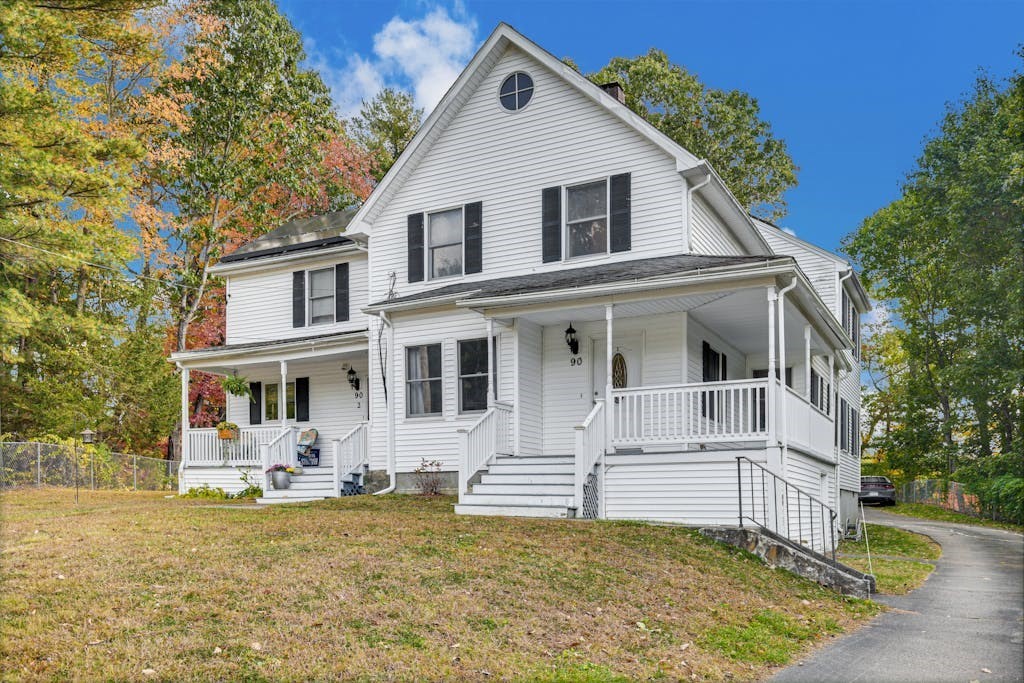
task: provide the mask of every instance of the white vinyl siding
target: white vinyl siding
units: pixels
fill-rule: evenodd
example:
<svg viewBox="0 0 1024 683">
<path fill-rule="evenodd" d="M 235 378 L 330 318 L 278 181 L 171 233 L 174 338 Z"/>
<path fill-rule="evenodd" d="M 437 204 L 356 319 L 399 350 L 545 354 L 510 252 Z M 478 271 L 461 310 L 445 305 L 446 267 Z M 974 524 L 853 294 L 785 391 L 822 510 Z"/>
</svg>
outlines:
<svg viewBox="0 0 1024 683">
<path fill-rule="evenodd" d="M 712 208 L 699 196 L 693 195 L 693 208 L 691 242 L 691 251 L 698 254 L 717 255 L 741 255 L 746 253 L 727 228 L 722 220 Z"/>
<path fill-rule="evenodd" d="M 367 289 L 367 262 L 365 256 L 351 257 L 312 258 L 261 270 L 228 275 L 228 298 L 226 308 L 226 344 L 237 344 L 263 341 L 282 340 L 306 336 L 362 330 L 367 329 L 367 318 L 358 310 L 368 304 Z M 345 261 L 349 262 L 349 296 L 350 320 L 300 327 L 292 327 L 292 273 L 299 270 L 319 270 Z M 333 320 L 333 270 L 330 282 L 331 316 Z M 307 317 L 309 314 L 309 288 L 307 284 Z"/>
<path fill-rule="evenodd" d="M 676 169 L 676 162 L 644 137 L 514 48 L 501 58 L 445 129 L 378 216 L 373 219 L 371 246 L 374 252 L 374 290 L 382 299 L 387 291 L 388 272 L 396 272 L 400 296 L 437 286 L 429 280 L 413 283 L 407 282 L 406 217 L 430 207 L 462 205 L 469 201 L 483 201 L 483 270 L 464 279 L 484 279 L 564 268 L 563 262 L 543 263 L 541 252 L 541 193 L 543 189 L 631 172 L 631 203 L 632 249 L 628 252 L 608 254 L 591 259 L 622 260 L 678 253 L 682 251 L 683 182 Z M 502 79 L 515 70 L 526 70 L 534 77 L 535 93 L 528 107 L 512 115 L 502 110 L 495 95 Z"/>
<path fill-rule="evenodd" d="M 543 388 L 545 383 L 542 368 L 542 327 L 529 321 L 520 319 L 516 324 L 518 355 L 518 387 L 519 445 L 521 455 L 538 455 L 542 453 L 543 424 L 542 403 Z"/>
</svg>

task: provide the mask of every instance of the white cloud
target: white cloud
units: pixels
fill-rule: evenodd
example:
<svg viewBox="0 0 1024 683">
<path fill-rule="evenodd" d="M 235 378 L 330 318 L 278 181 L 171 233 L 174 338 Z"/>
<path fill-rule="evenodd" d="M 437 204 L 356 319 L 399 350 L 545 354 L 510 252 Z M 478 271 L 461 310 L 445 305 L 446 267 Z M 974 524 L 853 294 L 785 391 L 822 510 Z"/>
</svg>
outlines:
<svg viewBox="0 0 1024 683">
<path fill-rule="evenodd" d="M 471 57 L 478 43 L 476 20 L 466 15 L 461 5 L 456 5 L 451 14 L 445 7 L 435 6 L 420 18 L 408 20 L 398 16 L 392 17 L 373 38 L 373 55 L 368 57 L 358 54 L 340 54 L 328 55 L 319 50 L 312 40 L 305 41 L 309 66 L 318 70 L 331 90 L 336 107 L 342 116 L 349 117 L 358 112 L 361 102 L 371 98 L 384 87 L 397 87 L 411 92 L 418 106 L 429 112 L 440 100 Z"/>
</svg>

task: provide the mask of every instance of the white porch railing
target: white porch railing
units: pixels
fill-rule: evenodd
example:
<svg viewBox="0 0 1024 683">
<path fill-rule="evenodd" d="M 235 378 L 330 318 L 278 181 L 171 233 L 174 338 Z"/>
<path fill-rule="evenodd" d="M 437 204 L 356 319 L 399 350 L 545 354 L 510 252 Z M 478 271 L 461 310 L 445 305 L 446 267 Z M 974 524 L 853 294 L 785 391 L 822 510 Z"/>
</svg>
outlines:
<svg viewBox="0 0 1024 683">
<path fill-rule="evenodd" d="M 612 393 L 612 445 L 619 446 L 684 443 L 688 441 L 737 441 L 766 439 L 769 433 L 769 396 L 767 379 L 756 379 L 700 383 L 681 385 L 616 389 Z"/>
<path fill-rule="evenodd" d="M 784 408 L 786 412 L 786 431 L 789 440 L 812 448 L 822 453 L 832 453 L 834 442 L 834 430 L 832 420 L 804 397 L 787 386 L 785 393 Z"/>
<path fill-rule="evenodd" d="M 498 454 L 512 454 L 514 449 L 514 413 L 512 404 L 496 401 L 471 428 L 458 430 L 460 437 L 459 466 L 459 495 L 467 492 L 470 479 L 483 468 Z"/>
<path fill-rule="evenodd" d="M 213 428 L 191 428 L 187 429 L 188 445 L 186 466 L 253 466 L 260 465 L 262 461 L 259 449 L 260 444 L 269 442 L 279 435 L 281 430 L 280 426 L 268 427 L 244 427 L 240 429 L 238 440 L 222 440 L 218 438 L 217 430 Z"/>
<path fill-rule="evenodd" d="M 602 461 L 607 448 L 607 424 L 605 418 L 605 400 L 596 400 L 593 408 L 582 424 L 575 427 L 574 476 L 574 503 L 577 517 L 597 518 L 601 516 L 599 508 L 599 495 L 585 496 L 585 490 L 588 480 Z M 595 486 L 594 494 L 598 493 Z"/>
<path fill-rule="evenodd" d="M 278 428 L 279 432 L 275 438 L 264 444 L 260 444 L 261 456 L 261 462 L 265 475 L 265 490 L 270 490 L 271 485 L 270 481 L 271 475 L 265 471 L 275 464 L 282 464 L 288 466 L 294 465 L 297 459 L 296 452 L 297 436 L 295 431 L 292 427 Z"/>
<path fill-rule="evenodd" d="M 355 427 L 343 437 L 333 442 L 334 450 L 334 461 L 332 465 L 333 483 L 333 489 L 335 496 L 340 493 L 343 477 L 361 468 L 369 462 L 368 455 L 368 425 L 365 421 Z"/>
</svg>

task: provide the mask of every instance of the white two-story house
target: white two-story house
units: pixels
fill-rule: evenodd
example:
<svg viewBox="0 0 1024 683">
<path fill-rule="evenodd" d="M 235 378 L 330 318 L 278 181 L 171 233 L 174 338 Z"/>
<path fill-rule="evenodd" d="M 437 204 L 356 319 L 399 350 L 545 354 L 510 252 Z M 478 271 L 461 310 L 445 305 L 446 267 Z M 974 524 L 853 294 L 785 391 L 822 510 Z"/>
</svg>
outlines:
<svg viewBox="0 0 1024 683">
<path fill-rule="evenodd" d="M 229 403 L 229 419 L 242 425 L 242 440 L 227 449 L 205 430 L 187 430 L 182 485 L 231 485 L 239 469 L 286 457 L 296 428 L 318 428 L 323 462 L 306 486 L 287 495 L 338 495 L 338 482 L 360 467 L 378 474 L 384 491 L 415 489 L 416 469 L 433 462 L 459 500 L 458 513 L 594 517 L 670 521 L 691 524 L 736 524 L 740 517 L 788 533 L 818 547 L 854 516 L 859 480 L 859 315 L 869 309 L 866 294 L 846 261 L 747 215 L 710 165 L 673 142 L 623 105 L 618 85 L 596 86 L 505 24 L 489 37 L 370 198 L 356 212 L 288 224 L 224 259 L 216 269 L 228 282 L 227 345 L 172 356 L 184 368 L 244 375 L 258 391 Z"/>
</svg>

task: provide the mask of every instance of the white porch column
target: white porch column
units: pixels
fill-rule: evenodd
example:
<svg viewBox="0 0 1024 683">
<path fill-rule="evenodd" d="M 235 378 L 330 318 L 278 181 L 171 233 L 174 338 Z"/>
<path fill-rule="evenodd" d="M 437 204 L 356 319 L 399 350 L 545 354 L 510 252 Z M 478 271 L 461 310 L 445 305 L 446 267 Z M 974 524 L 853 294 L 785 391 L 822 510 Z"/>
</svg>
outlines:
<svg viewBox="0 0 1024 683">
<path fill-rule="evenodd" d="M 612 397 L 613 380 L 612 376 L 613 368 L 613 364 L 612 360 L 614 347 L 613 336 L 613 304 L 606 304 L 606 372 L 605 401 L 606 445 L 607 450 L 611 450 L 612 428 L 612 419 L 614 408 Z"/>
<path fill-rule="evenodd" d="M 766 389 L 766 417 L 768 432 L 769 447 L 777 446 L 775 437 L 776 427 L 776 415 L 775 405 L 777 400 L 776 383 L 776 331 L 775 333 L 777 291 L 774 286 L 767 288 L 768 314 L 768 362 L 767 375 L 768 385 Z"/>
<path fill-rule="evenodd" d="M 280 382 L 278 396 L 278 410 L 282 429 L 287 427 L 287 416 L 286 412 L 287 400 L 286 396 L 287 380 L 287 361 L 280 361 Z"/>
<path fill-rule="evenodd" d="M 487 386 L 487 403 L 488 407 L 492 407 L 495 403 L 494 370 L 493 343 L 494 337 L 494 328 L 492 318 L 487 318 L 487 338 L 486 342 L 487 348 L 487 371 L 488 375 Z"/>
<path fill-rule="evenodd" d="M 520 366 L 519 362 L 520 350 L 520 327 L 519 318 L 515 318 L 513 322 L 513 404 L 514 426 L 514 455 L 521 455 L 521 442 L 520 423 L 521 419 L 520 408 L 521 403 L 520 398 Z"/>
<path fill-rule="evenodd" d="M 181 414 L 180 451 L 181 461 L 179 465 L 179 493 L 185 493 L 185 482 L 181 472 L 188 462 L 190 453 L 188 431 L 189 433 L 189 389 L 190 373 L 189 369 L 179 364 L 178 366 L 181 374 Z"/>
<path fill-rule="evenodd" d="M 804 386 L 805 390 L 804 394 L 807 400 L 810 401 L 811 391 L 811 327 L 809 324 L 804 326 L 804 341 L 805 369 Z"/>
</svg>

